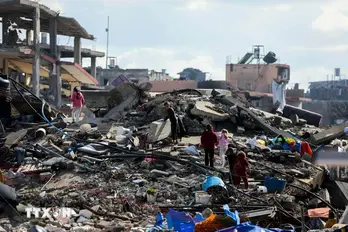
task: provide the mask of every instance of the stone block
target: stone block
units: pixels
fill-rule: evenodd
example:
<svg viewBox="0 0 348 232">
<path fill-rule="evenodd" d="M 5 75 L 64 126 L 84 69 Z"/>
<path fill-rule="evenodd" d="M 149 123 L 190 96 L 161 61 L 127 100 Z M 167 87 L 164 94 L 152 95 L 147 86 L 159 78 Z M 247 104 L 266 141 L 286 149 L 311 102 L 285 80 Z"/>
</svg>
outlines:
<svg viewBox="0 0 348 232">
<path fill-rule="evenodd" d="M 171 132 L 171 124 L 170 120 L 165 120 L 167 121 L 161 120 L 157 121 L 155 121 L 150 124 L 149 132 L 147 142 L 153 143 L 164 139 L 170 136 Z"/>
</svg>

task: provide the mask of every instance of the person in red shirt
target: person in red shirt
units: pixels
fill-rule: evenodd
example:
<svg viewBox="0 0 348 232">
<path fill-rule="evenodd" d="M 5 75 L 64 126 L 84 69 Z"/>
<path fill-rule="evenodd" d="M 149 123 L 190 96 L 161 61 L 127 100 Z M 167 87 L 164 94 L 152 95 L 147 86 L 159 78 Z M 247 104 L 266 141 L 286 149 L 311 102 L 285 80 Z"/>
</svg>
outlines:
<svg viewBox="0 0 348 232">
<path fill-rule="evenodd" d="M 248 180 L 249 164 L 246 155 L 243 151 L 238 151 L 236 161 L 234 169 L 235 170 L 234 181 L 233 181 L 236 186 L 240 185 L 241 181 L 242 180 L 243 180 L 245 187 L 245 189 L 248 189 Z"/>
<path fill-rule="evenodd" d="M 79 121 L 80 115 L 83 108 L 85 104 L 85 100 L 83 95 L 81 92 L 79 87 L 74 87 L 73 92 L 71 96 L 70 101 L 71 101 L 73 106 L 72 111 L 72 117 L 73 123 L 78 123 Z"/>
<path fill-rule="evenodd" d="M 216 134 L 213 130 L 212 126 L 209 124 L 208 124 L 205 131 L 203 133 L 201 137 L 201 144 L 204 150 L 205 154 L 205 165 L 207 166 L 214 167 L 214 150 L 218 143 L 218 138 Z"/>
</svg>

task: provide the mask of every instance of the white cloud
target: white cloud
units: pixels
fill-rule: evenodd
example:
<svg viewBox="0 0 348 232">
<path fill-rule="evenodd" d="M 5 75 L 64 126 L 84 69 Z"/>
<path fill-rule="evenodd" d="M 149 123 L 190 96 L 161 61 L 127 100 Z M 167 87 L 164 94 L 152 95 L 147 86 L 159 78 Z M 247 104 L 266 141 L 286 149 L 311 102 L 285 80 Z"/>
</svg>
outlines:
<svg viewBox="0 0 348 232">
<path fill-rule="evenodd" d="M 328 32 L 344 30 L 348 30 L 348 5 L 346 1 L 333 1 L 332 3 L 328 4 L 325 5 L 321 7 L 322 13 L 322 14 L 317 17 L 312 24 L 312 28 L 316 30 L 319 30 L 324 32 Z"/>
<path fill-rule="evenodd" d="M 126 4 L 140 2 L 143 0 L 99 0 L 97 1 L 101 1 L 104 6 L 115 6 L 117 4 Z"/>
<path fill-rule="evenodd" d="M 275 8 L 277 11 L 286 12 L 292 9 L 292 5 L 288 4 L 279 4 L 275 5 Z"/>
<path fill-rule="evenodd" d="M 329 46 L 317 47 L 309 47 L 295 46 L 291 47 L 291 49 L 301 51 L 306 51 L 323 52 L 344 52 L 348 51 L 348 44 L 340 44 L 338 45 Z"/>
<path fill-rule="evenodd" d="M 129 58 L 133 56 L 133 57 L 140 54 L 140 55 L 143 53 L 148 53 L 157 54 L 161 56 L 170 56 L 175 54 L 175 52 L 171 50 L 166 49 L 148 48 L 136 48 L 132 50 L 127 52 L 122 53 L 119 57 L 121 59 L 125 59 Z"/>
<path fill-rule="evenodd" d="M 293 84 L 298 83 L 300 84 L 300 88 L 308 89 L 309 83 L 310 82 L 327 80 L 327 75 L 332 76 L 330 75 L 334 73 L 334 68 L 330 69 L 322 67 L 307 67 L 309 68 L 299 69 L 292 69 L 291 73 L 290 74 L 290 82 L 289 86 L 291 87 Z"/>
<path fill-rule="evenodd" d="M 203 10 L 207 9 L 208 5 L 208 1 L 206 0 L 186 0 L 185 2 L 185 6 L 183 7 L 178 8 L 182 10 L 196 11 Z"/>
<path fill-rule="evenodd" d="M 275 5 L 271 5 L 263 6 L 261 9 L 264 11 L 275 13 L 278 12 L 286 12 L 292 9 L 292 5 L 290 4 L 277 4 Z"/>
</svg>

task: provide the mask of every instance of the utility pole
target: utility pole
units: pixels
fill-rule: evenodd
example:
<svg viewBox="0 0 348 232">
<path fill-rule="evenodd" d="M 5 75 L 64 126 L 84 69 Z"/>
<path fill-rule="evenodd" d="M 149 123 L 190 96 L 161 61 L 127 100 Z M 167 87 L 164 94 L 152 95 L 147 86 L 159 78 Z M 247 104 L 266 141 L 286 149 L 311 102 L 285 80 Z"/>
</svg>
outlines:
<svg viewBox="0 0 348 232">
<path fill-rule="evenodd" d="M 108 65 L 108 56 L 109 42 L 109 15 L 107 18 L 107 29 L 106 27 L 107 38 L 106 53 L 106 64 L 105 68 L 107 69 Z"/>
</svg>

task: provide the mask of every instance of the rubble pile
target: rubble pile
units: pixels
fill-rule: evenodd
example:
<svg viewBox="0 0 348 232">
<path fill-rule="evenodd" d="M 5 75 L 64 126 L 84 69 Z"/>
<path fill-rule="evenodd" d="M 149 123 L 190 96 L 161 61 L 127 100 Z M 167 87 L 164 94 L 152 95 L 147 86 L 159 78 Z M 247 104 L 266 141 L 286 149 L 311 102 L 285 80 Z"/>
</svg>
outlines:
<svg viewBox="0 0 348 232">
<path fill-rule="evenodd" d="M 8 152 L 1 154 L 2 170 L 0 193 L 5 201 L 1 203 L 6 218 L 0 219 L 0 227 L 8 231 L 32 230 L 33 231 L 154 231 L 158 226 L 162 231 L 173 228 L 171 220 L 160 220 L 159 212 L 173 217 L 183 212 L 190 213 L 197 230 L 208 224 L 213 227 L 207 231 L 215 231 L 249 221 L 260 226 L 283 228 L 287 222 L 297 228 L 318 229 L 311 225 L 313 211 L 324 208 L 325 214 L 317 217 L 325 219 L 329 210 L 340 216 L 344 209 L 329 196 L 338 190 L 329 185 L 329 169 L 312 164 L 312 158 L 323 146 L 336 138 L 344 137 L 345 124 L 325 130 L 309 125 L 295 115 L 290 119 L 249 107 L 248 103 L 236 97 L 222 95 L 214 90 L 212 96 L 202 95 L 198 90 L 181 90 L 150 97 L 132 86 L 128 88 L 120 87 L 112 90 L 114 99 L 108 113 L 91 123 L 86 119 L 78 126 L 69 124 L 69 118 L 37 124 L 5 134 L 4 145 Z M 229 132 L 229 142 L 234 153 L 245 151 L 249 164 L 250 172 L 248 189 L 233 185 L 234 172 L 229 167 L 219 168 L 220 158 L 216 156 L 215 168 L 205 166 L 203 151 L 199 147 L 200 137 L 207 124 L 212 124 L 216 131 L 226 128 Z M 170 102 L 182 125 L 181 141 L 175 145 L 169 144 L 170 122 L 165 120 L 164 102 Z M 44 218 L 26 218 L 27 210 L 33 208 L 68 208 L 77 213 L 69 216 L 57 214 Z M 227 215 L 230 220 L 222 227 L 218 215 Z M 336 142 L 332 145 L 345 146 L 346 142 Z"/>
</svg>

